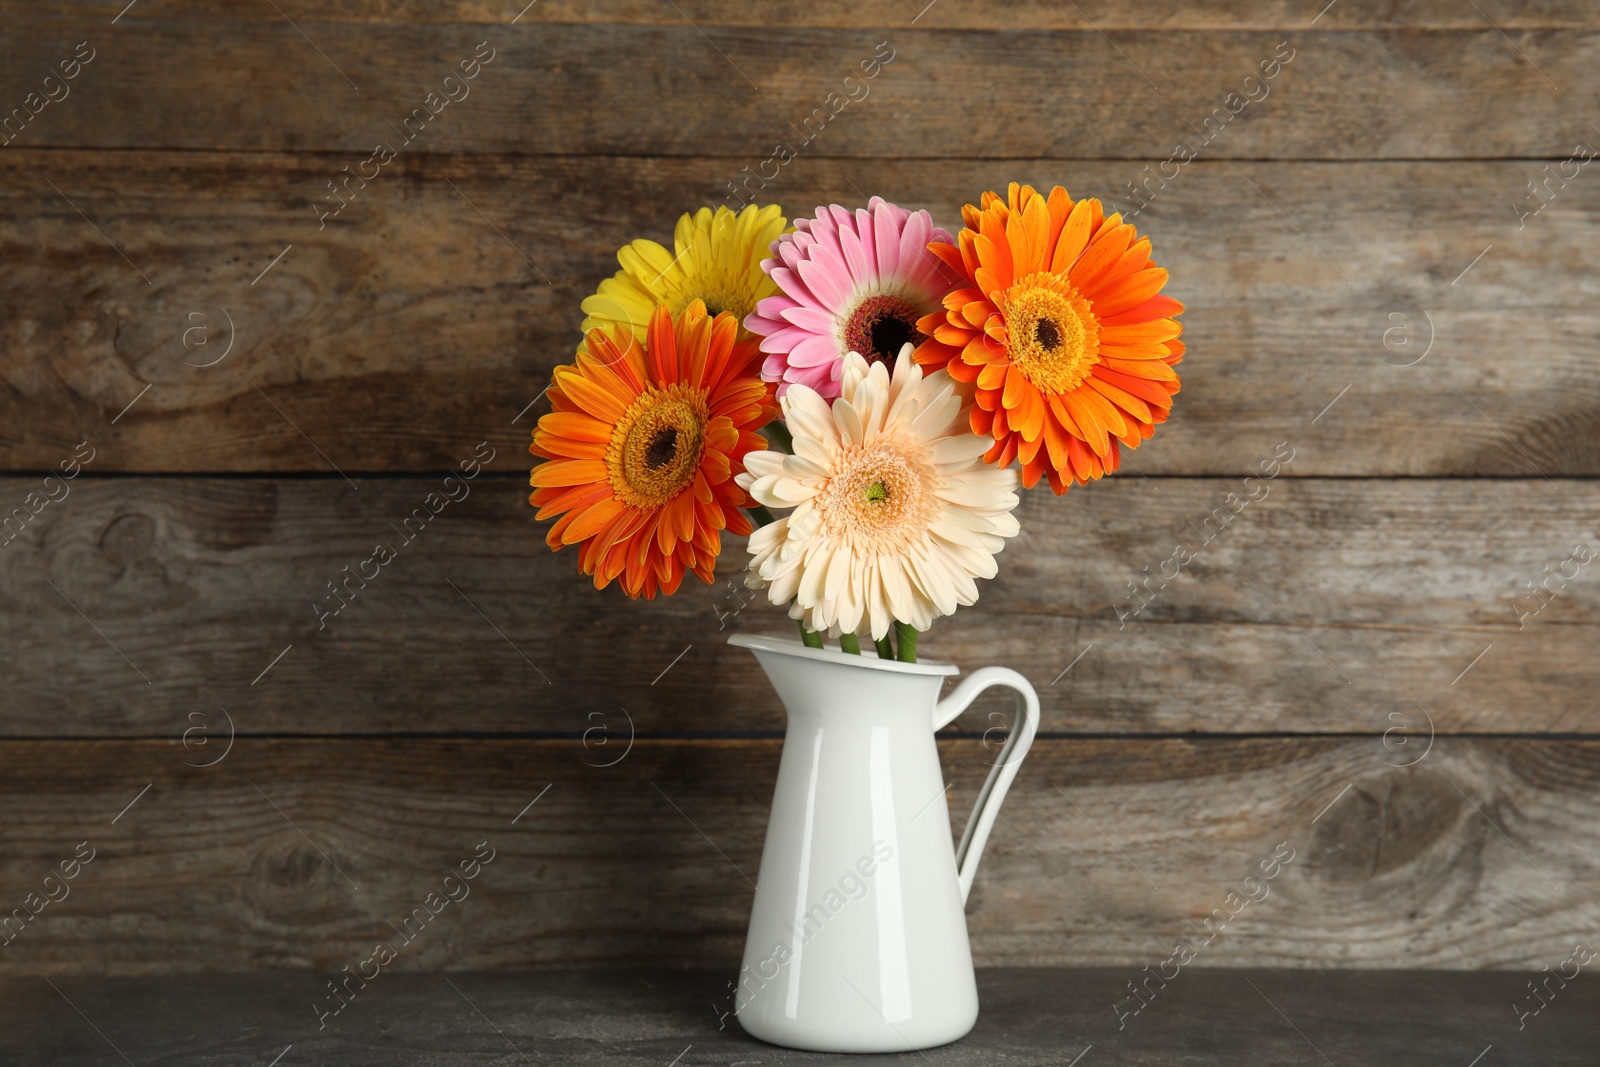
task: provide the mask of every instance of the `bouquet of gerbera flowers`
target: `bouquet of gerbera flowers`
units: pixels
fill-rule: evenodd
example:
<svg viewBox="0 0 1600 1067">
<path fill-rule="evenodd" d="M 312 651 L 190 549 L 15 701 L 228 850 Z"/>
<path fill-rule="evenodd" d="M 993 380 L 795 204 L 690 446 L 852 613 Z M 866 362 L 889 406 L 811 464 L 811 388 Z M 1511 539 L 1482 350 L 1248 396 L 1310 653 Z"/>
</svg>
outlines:
<svg viewBox="0 0 1600 1067">
<path fill-rule="evenodd" d="M 1149 241 L 1094 199 L 1073 201 L 1061 186 L 1044 195 L 1013 182 L 1004 199 L 991 191 L 963 209 L 964 228 L 953 237 L 924 211 L 909 211 L 875 196 L 864 210 L 829 205 L 789 226 L 777 206 L 703 209 L 677 223 L 673 251 L 643 238 L 619 250 L 620 270 L 583 303 L 585 334 L 573 363 L 555 369 L 551 408 L 533 432 L 532 502 L 541 519 L 559 516 L 546 537 L 552 548 L 579 545 L 579 569 L 602 588 L 616 579 L 631 597 L 676 593 L 687 570 L 711 583 L 723 531 L 748 536 L 748 583 L 788 610 L 809 645 L 834 636 L 845 652 L 858 652 L 864 634 L 882 657 L 915 661 L 917 633 L 979 596 L 976 580 L 997 574 L 995 555 L 1018 530 L 1016 490 L 1046 480 L 1057 495 L 1119 469 L 1121 447 L 1136 448 L 1170 413 L 1182 351 L 1179 301 L 1160 294 L 1168 273 L 1151 262 Z"/>
</svg>

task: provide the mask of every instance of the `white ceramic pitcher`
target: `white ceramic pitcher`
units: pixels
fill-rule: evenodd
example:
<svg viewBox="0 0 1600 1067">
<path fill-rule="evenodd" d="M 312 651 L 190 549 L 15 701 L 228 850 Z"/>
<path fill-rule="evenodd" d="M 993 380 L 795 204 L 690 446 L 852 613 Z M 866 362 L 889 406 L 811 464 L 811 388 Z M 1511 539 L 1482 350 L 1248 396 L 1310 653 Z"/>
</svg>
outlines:
<svg viewBox="0 0 1600 1067">
<path fill-rule="evenodd" d="M 739 1022 L 749 1034 L 776 1045 L 826 1052 L 896 1052 L 942 1045 L 968 1034 L 977 1017 L 978 1003 L 963 907 L 999 807 L 1038 728 L 1038 698 L 1027 680 L 1013 670 L 991 666 L 974 672 L 940 701 L 941 679 L 959 672 L 954 665 L 881 661 L 870 650 L 861 655 L 809 648 L 797 641 L 737 634 L 728 640 L 755 653 L 788 712 L 788 722 L 735 1003 Z M 953 849 L 945 789 L 933 732 L 951 721 L 982 691 L 997 684 L 1015 689 L 1022 712 L 980 792 L 959 846 Z"/>
</svg>

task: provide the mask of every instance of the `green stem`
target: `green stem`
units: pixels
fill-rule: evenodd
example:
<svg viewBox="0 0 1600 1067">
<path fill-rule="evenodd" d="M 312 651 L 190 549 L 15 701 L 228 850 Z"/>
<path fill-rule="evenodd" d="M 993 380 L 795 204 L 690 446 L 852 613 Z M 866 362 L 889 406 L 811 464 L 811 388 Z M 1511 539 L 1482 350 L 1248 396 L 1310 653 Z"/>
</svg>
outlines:
<svg viewBox="0 0 1600 1067">
<path fill-rule="evenodd" d="M 917 662 L 917 646 L 918 632 L 912 625 L 895 620 L 894 627 L 898 645 L 898 654 L 897 659 L 902 662 L 913 663 Z"/>
<path fill-rule="evenodd" d="M 840 648 L 842 652 L 856 655 L 860 655 L 860 647 L 857 635 L 849 632 L 845 632 L 840 635 L 839 640 Z"/>
<path fill-rule="evenodd" d="M 757 528 L 763 527 L 776 521 L 776 519 L 767 507 L 758 504 L 746 509 L 752 520 Z"/>
<path fill-rule="evenodd" d="M 781 421 L 774 421 L 766 426 L 760 431 L 761 435 L 767 439 L 773 450 L 778 450 L 793 454 L 793 443 L 792 436 Z"/>
<path fill-rule="evenodd" d="M 893 651 L 890 639 L 887 632 L 884 637 L 875 640 L 875 644 L 880 660 L 890 660 L 894 659 Z"/>
<path fill-rule="evenodd" d="M 802 621 L 797 620 L 804 646 L 808 647 L 821 649 L 823 645 L 821 634 L 807 629 Z"/>
</svg>

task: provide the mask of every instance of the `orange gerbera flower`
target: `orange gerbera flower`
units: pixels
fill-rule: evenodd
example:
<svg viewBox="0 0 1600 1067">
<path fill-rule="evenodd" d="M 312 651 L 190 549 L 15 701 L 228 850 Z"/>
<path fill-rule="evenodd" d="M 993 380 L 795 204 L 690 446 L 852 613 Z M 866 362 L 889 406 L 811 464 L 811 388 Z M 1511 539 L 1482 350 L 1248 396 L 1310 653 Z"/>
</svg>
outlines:
<svg viewBox="0 0 1600 1067">
<path fill-rule="evenodd" d="M 734 480 L 748 451 L 765 449 L 766 441 L 755 431 L 778 413 L 772 387 L 759 379 L 759 336 L 738 341 L 738 318 L 726 312 L 710 318 L 702 301 L 693 300 L 675 321 L 665 307 L 658 307 L 650 319 L 643 347 L 629 329 L 592 330 L 578 351 L 575 365 L 557 367 L 549 394 L 553 410 L 539 419 L 529 451 L 546 459 L 532 470 L 530 501 L 542 519 L 561 514 L 546 536 L 551 549 L 581 543 L 579 567 L 601 589 L 620 576 L 623 589 L 632 597 L 674 593 L 688 570 L 710 584 L 723 530 L 748 535 L 753 527 L 739 507 L 754 504 Z"/>
<path fill-rule="evenodd" d="M 1033 487 L 1043 474 L 1057 494 L 1119 468 L 1119 443 L 1133 449 L 1167 418 L 1180 381 L 1172 369 L 1185 351 L 1176 317 L 1184 308 L 1177 300 L 1159 294 L 1168 272 L 1151 264 L 1149 239 L 1134 240 L 1134 229 L 1117 215 L 1106 218 L 1098 199 L 1073 201 L 1060 186 L 1045 196 L 1012 182 L 1006 200 L 986 191 L 979 207 L 964 205 L 959 245 L 928 245 L 961 279 L 943 301 L 945 310 L 919 319 L 918 329 L 929 337 L 915 351 L 918 362 L 943 369 L 976 392 L 970 423 L 975 433 L 994 437 L 986 460 L 1004 466 L 1021 457 L 1024 486 Z"/>
</svg>

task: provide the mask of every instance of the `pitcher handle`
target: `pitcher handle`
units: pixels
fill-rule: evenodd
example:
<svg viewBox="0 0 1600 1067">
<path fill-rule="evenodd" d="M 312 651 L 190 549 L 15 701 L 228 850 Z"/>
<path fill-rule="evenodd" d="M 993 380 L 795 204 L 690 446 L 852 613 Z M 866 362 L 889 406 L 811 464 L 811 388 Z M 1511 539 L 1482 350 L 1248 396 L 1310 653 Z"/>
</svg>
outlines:
<svg viewBox="0 0 1600 1067">
<path fill-rule="evenodd" d="M 1006 686 L 1014 691 L 1019 713 L 1019 721 L 1009 736 L 979 793 L 955 854 L 962 900 L 965 904 L 992 827 L 1021 762 L 1031 746 L 1039 726 L 1039 704 L 1036 692 L 1025 677 L 1011 669 L 991 666 L 977 670 L 961 682 L 949 696 L 935 706 L 932 729 L 938 730 L 952 721 L 982 692 L 996 685 Z"/>
</svg>

